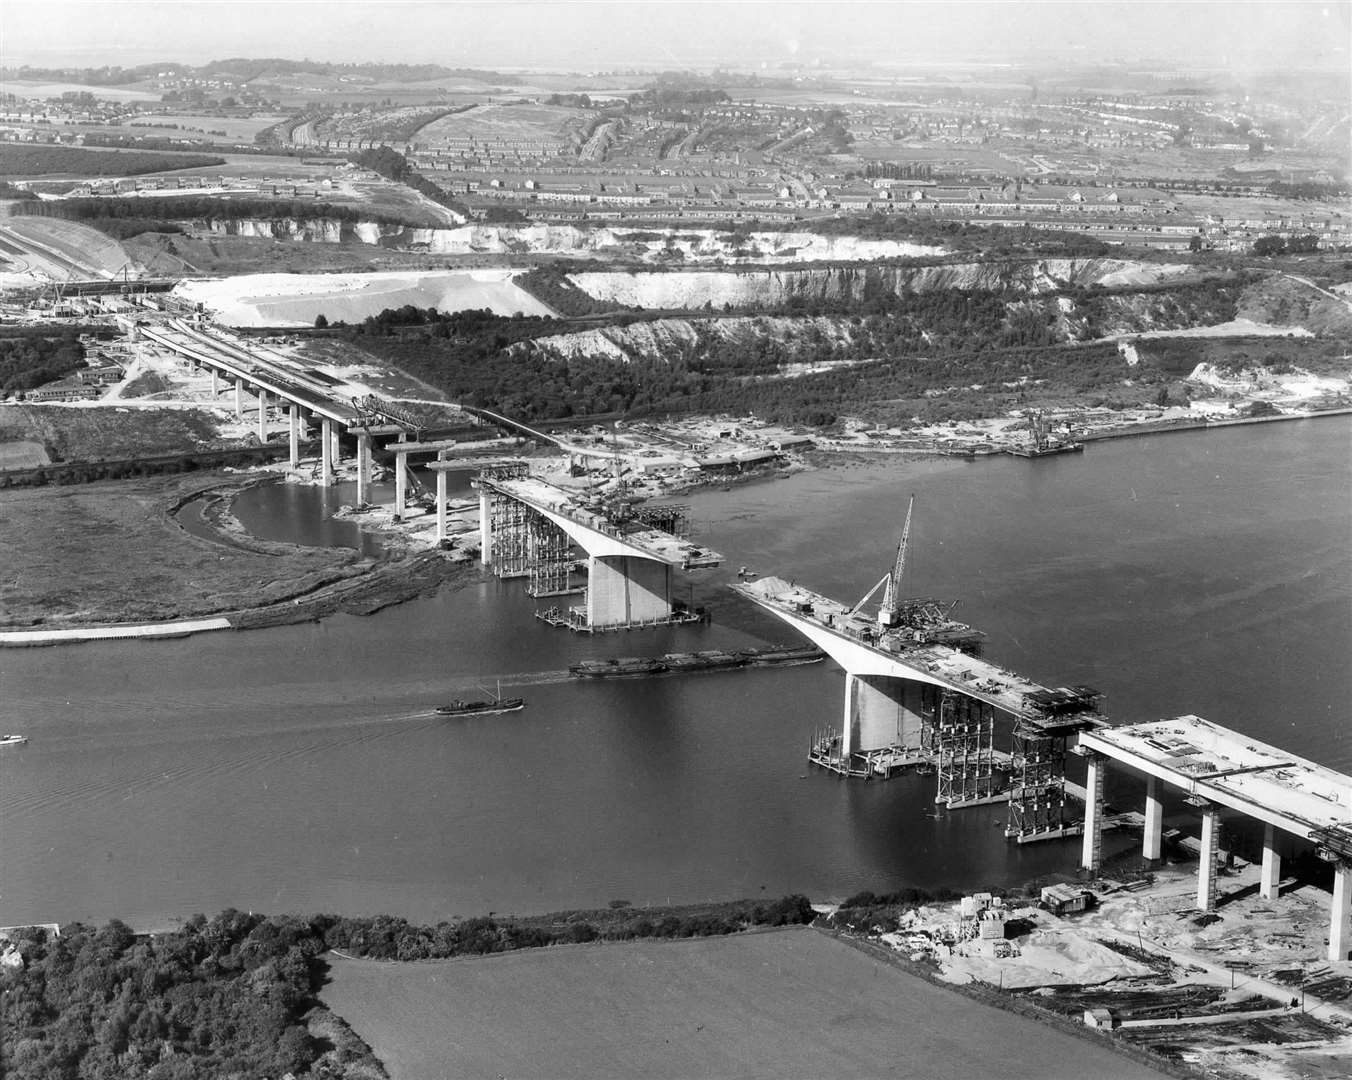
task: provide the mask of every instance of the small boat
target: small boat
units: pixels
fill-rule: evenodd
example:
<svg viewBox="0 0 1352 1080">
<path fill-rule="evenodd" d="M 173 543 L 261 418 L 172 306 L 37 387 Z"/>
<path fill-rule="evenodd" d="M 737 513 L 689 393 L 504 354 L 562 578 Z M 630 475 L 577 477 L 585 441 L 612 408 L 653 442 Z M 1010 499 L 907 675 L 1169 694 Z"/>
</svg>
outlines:
<svg viewBox="0 0 1352 1080">
<path fill-rule="evenodd" d="M 28 740 L 26 736 L 19 734 L 5 734 L 0 736 L 0 746 L 17 745 L 25 745 Z"/>
</svg>

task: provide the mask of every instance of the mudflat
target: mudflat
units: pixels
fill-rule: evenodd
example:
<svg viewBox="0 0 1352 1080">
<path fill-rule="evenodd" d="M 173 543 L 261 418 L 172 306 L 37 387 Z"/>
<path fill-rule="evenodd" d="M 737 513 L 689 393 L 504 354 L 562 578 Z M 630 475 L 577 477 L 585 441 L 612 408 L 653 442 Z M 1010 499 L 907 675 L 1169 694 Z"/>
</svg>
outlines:
<svg viewBox="0 0 1352 1080">
<path fill-rule="evenodd" d="M 1085 1077 L 1150 1080 L 1160 1074 L 1092 1042 L 986 1005 L 933 985 L 809 928 L 789 929 L 716 938 L 588 944 L 435 962 L 395 963 L 331 956 L 331 981 L 321 996 L 373 1049 L 394 1080 L 439 1080 L 452 1077 L 579 1078 L 736 1078 L 750 1080 L 895 1077 L 928 1080 L 990 1076 L 1008 1080 L 1081 1080 Z"/>
</svg>

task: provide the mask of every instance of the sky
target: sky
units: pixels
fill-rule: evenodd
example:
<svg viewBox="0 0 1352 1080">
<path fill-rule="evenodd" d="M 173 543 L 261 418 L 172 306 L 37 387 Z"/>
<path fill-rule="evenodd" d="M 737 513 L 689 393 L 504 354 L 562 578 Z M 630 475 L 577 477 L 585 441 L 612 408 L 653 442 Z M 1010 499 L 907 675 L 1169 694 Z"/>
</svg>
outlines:
<svg viewBox="0 0 1352 1080">
<path fill-rule="evenodd" d="M 718 64 L 742 70 L 791 62 L 858 60 L 862 63 L 1027 60 L 1163 59 L 1191 67 L 1348 67 L 1352 24 L 1352 0 L 906 0 L 627 0 L 95 0 L 0 0 L 0 65 L 94 66 L 168 61 L 199 63 L 232 55 L 352 62 L 370 60 L 485 67 L 553 67 L 576 71 L 604 71 L 635 67 L 706 68 Z"/>
</svg>

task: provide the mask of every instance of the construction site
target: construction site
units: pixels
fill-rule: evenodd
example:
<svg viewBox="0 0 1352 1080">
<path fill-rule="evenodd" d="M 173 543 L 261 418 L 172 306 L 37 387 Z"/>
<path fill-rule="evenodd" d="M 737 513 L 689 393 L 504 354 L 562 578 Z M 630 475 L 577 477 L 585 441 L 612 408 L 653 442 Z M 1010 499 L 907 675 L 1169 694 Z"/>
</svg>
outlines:
<svg viewBox="0 0 1352 1080">
<path fill-rule="evenodd" d="M 564 607 L 556 604 L 535 612 L 546 623 L 585 633 L 697 622 L 705 615 L 673 595 L 673 569 L 688 571 L 720 565 L 721 556 L 690 541 L 689 507 L 677 504 L 639 505 L 626 498 L 623 488 L 608 495 L 578 494 L 531 476 L 524 461 L 483 468 L 473 483 L 480 493 L 481 562 L 501 578 L 525 578 L 527 594 L 536 599 L 578 597 L 580 602 Z M 586 553 L 586 561 L 578 561 L 575 548 Z"/>
</svg>

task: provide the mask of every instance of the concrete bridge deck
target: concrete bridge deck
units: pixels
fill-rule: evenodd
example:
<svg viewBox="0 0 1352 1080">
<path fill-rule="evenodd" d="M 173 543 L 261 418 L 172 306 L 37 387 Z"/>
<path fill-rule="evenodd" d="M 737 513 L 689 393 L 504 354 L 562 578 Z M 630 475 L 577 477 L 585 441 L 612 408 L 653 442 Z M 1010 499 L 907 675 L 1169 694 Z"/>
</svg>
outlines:
<svg viewBox="0 0 1352 1080">
<path fill-rule="evenodd" d="M 829 653 L 841 652 L 848 657 L 847 669 L 853 674 L 878 675 L 926 682 L 984 702 L 1028 724 L 1045 728 L 1049 722 L 1043 710 L 1029 702 L 1032 695 L 1049 693 L 1052 689 L 983 659 L 941 644 L 926 643 L 908 644 L 892 638 L 879 639 L 872 619 L 850 618 L 850 606 L 797 585 L 772 577 L 731 586 L 734 590 L 793 625 Z"/>
</svg>

